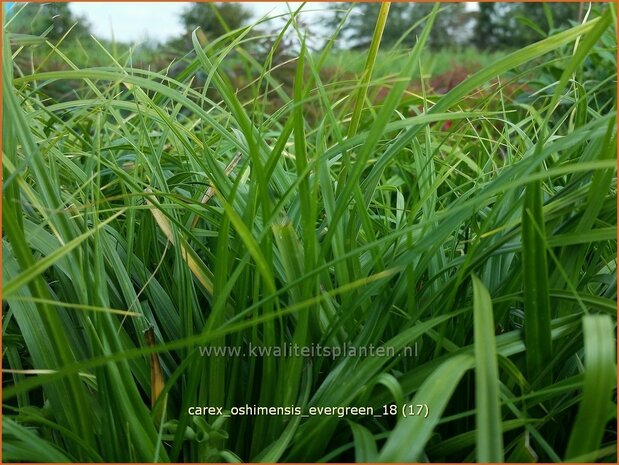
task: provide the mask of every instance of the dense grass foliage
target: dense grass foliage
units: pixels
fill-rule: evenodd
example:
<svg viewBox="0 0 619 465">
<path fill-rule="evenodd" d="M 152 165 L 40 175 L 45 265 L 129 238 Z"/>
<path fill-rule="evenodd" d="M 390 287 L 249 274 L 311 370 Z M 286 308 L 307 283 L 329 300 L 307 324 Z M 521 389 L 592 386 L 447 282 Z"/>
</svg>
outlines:
<svg viewBox="0 0 619 465">
<path fill-rule="evenodd" d="M 56 59 L 65 57 L 66 68 L 48 71 L 22 66 L 33 38 L 5 36 L 3 54 L 3 457 L 5 461 L 499 461 L 616 461 L 616 12 L 613 4 L 597 6 L 581 24 L 488 62 L 442 90 L 432 86 L 424 56 L 436 8 L 412 49 L 380 47 L 381 19 L 361 70 L 324 74 L 333 41 L 318 53 L 308 51 L 293 13 L 264 61 L 245 51 L 253 39 L 247 27 L 205 44 L 197 30 L 184 67 L 176 72 L 132 68 L 99 47 L 106 66 L 81 67 L 51 43 L 43 44 Z M 390 405 L 427 405 L 427 415 L 337 416 L 190 416 L 190 406 L 246 406 L 373 407 L 377 415 Z M 394 348 L 395 356 L 337 357 L 201 356 L 201 347 L 310 345 Z M 226 66 L 230 58 L 243 65 L 247 83 L 238 90 Z M 278 61 L 276 48 L 284 36 L 294 38 L 293 60 Z M 56 85 L 70 81 L 79 87 L 59 101 L 49 97 Z M 276 69 L 289 68 L 290 81 L 280 81 Z M 414 355 L 402 355 L 405 347 L 415 347 Z"/>
</svg>

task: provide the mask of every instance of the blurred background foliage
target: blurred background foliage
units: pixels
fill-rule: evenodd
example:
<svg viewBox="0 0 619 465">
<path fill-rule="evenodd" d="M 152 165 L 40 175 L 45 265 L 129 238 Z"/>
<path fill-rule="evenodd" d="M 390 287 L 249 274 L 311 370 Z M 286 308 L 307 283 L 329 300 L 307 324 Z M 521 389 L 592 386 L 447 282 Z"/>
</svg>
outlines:
<svg viewBox="0 0 619 465">
<path fill-rule="evenodd" d="M 436 26 L 430 34 L 429 43 L 434 49 L 473 46 L 481 50 L 514 49 L 530 44 L 557 30 L 568 27 L 582 20 L 585 13 L 583 3 L 558 3 L 488 2 L 478 4 L 477 10 L 467 9 L 464 4 L 446 4 L 444 13 L 437 18 Z M 72 39 L 90 36 L 90 25 L 85 18 L 72 13 L 68 3 L 36 3 L 14 6 L 13 12 L 19 10 L 19 14 L 11 25 L 11 32 L 36 35 L 46 34 L 49 39 L 59 39 L 70 30 Z M 195 28 L 201 28 L 210 39 L 215 39 L 230 31 L 249 24 L 253 16 L 247 5 L 242 3 L 227 2 L 223 3 L 193 3 L 182 12 L 181 18 L 185 31 L 180 37 L 174 38 L 168 43 L 184 44 L 184 40 Z M 352 4 L 348 2 L 333 2 L 323 16 L 320 26 L 334 31 L 343 19 L 349 17 L 341 32 L 347 47 L 365 48 L 371 39 L 380 3 Z M 421 29 L 420 21 L 432 10 L 432 3 L 393 3 L 382 40 L 385 47 L 399 42 L 403 45 L 412 45 Z"/>
<path fill-rule="evenodd" d="M 202 42 L 213 42 L 216 50 L 228 42 L 226 35 L 245 34 L 242 47 L 229 50 L 221 67 L 241 95 L 250 93 L 250 83 L 258 77 L 255 70 L 246 66 L 246 60 L 238 53 L 248 54 L 258 62 L 271 61 L 273 77 L 288 91 L 293 87 L 297 38 L 290 34 L 279 37 L 280 21 L 260 21 L 247 4 L 231 2 L 223 3 L 190 3 L 181 14 L 183 33 L 164 41 L 150 39 L 134 44 L 92 36 L 92 27 L 86 18 L 73 13 L 68 3 L 13 4 L 7 21 L 18 75 L 23 70 L 42 72 L 70 69 L 69 62 L 53 50 L 55 46 L 78 68 L 107 66 L 111 65 L 110 54 L 116 64 L 165 73 L 173 77 L 178 76 L 195 57 L 190 34 L 197 29 Z M 490 3 L 478 3 L 476 9 L 457 3 L 443 4 L 423 52 L 421 80 L 414 87 L 442 95 L 475 72 L 514 50 L 582 22 L 587 11 L 582 3 Z M 317 52 L 326 44 L 324 38 L 335 37 L 334 50 L 320 71 L 323 81 L 328 82 L 336 78 L 356 80 L 365 63 L 365 52 L 371 40 L 380 4 L 335 2 L 325 7 L 318 21 L 304 22 L 303 15 L 296 19 L 308 38 L 307 46 Z M 385 53 L 400 54 L 414 45 L 432 5 L 428 3 L 392 3 L 380 47 Z M 47 87 L 48 96 L 59 102 L 79 96 L 83 83 L 64 80 Z M 613 61 L 594 54 L 584 65 L 592 77 L 608 75 L 607 65 Z M 378 63 L 375 76 L 388 78 L 399 72 L 399 59 L 388 59 Z M 201 90 L 208 77 L 202 72 L 197 72 L 191 84 L 193 88 Z M 269 102 L 275 107 L 282 104 L 275 95 Z M 387 89 L 378 88 L 376 94 L 380 101 Z M 216 89 L 207 89 L 210 98 L 218 98 Z"/>
</svg>

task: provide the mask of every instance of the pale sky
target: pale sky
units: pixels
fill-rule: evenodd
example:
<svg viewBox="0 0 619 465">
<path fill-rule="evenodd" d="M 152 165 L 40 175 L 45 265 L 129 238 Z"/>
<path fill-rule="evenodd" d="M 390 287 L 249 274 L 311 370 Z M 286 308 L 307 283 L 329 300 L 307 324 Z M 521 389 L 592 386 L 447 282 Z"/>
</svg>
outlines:
<svg viewBox="0 0 619 465">
<path fill-rule="evenodd" d="M 183 32 L 179 14 L 190 4 L 186 2 L 170 2 L 154 3 L 122 2 L 98 3 L 92 2 L 71 2 L 70 9 L 76 14 L 85 16 L 91 24 L 93 35 L 111 40 L 113 34 L 116 40 L 123 42 L 131 42 L 140 41 L 148 37 L 162 42 Z M 277 15 L 288 11 L 285 2 L 263 2 L 259 3 L 245 3 L 248 9 L 254 12 L 254 18 L 258 19 L 264 15 Z M 310 24 L 319 18 L 320 13 L 314 10 L 326 10 L 327 3 L 306 3 L 302 19 Z M 301 6 L 300 2 L 289 2 L 290 8 L 294 10 Z"/>
</svg>

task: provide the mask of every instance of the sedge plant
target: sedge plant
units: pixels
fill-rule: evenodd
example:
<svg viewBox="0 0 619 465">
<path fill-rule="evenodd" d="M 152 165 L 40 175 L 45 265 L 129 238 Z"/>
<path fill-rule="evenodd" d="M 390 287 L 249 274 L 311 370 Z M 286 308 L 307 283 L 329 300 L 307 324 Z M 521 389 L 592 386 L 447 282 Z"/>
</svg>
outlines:
<svg viewBox="0 0 619 465">
<path fill-rule="evenodd" d="M 254 53 L 268 18 L 210 41 L 195 30 L 180 71 L 133 68 L 128 53 L 118 54 L 95 42 L 106 66 L 83 67 L 56 43 L 3 31 L 3 199 L 3 457 L 4 461 L 187 462 L 439 461 L 446 462 L 616 461 L 616 9 L 610 4 L 597 6 L 581 23 L 491 61 L 444 94 L 430 88 L 423 61 L 438 6 L 422 22 L 413 48 L 380 46 L 389 7 L 381 8 L 372 42 L 355 77 L 329 70 L 337 49 L 337 31 L 319 52 L 309 49 L 295 10 L 273 35 L 267 53 Z M 393 355 L 289 356 L 216 353 L 207 348 L 292 347 L 377 347 Z M 42 47 L 64 66 L 54 70 L 20 66 L 31 47 Z M 233 407 L 300 407 L 303 414 L 232 415 Z M 373 408 L 373 415 L 308 415 L 308 411 L 332 407 Z M 278 47 L 285 37 L 295 39 L 292 59 L 280 60 Z M 63 98 L 50 98 L 50 88 L 69 81 L 75 85 Z M 190 414 L 194 406 L 221 408 L 221 413 Z M 231 62 L 242 69 L 243 83 L 232 82 Z M 376 67 L 398 71 L 376 74 Z"/>
</svg>

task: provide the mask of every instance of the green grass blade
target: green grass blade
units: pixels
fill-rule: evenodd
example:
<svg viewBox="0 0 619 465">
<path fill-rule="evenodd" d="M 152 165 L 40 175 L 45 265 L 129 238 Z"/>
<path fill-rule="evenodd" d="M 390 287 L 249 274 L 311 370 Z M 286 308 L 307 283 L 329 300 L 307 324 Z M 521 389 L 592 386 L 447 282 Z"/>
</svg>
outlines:
<svg viewBox="0 0 619 465">
<path fill-rule="evenodd" d="M 9 282 L 3 288 L 3 296 L 10 297 L 17 290 L 39 276 L 44 271 L 55 263 L 63 258 L 90 237 L 94 235 L 98 230 L 111 222 L 125 212 L 121 211 L 111 216 L 95 228 L 91 229 L 75 238 L 42 259 L 38 261 L 28 268 L 24 270 L 17 276 Z"/>
<path fill-rule="evenodd" d="M 501 415 L 499 392 L 499 382 L 495 336 L 495 328 L 491 298 L 487 290 L 477 277 L 473 275 L 474 305 L 474 331 L 476 388 L 477 462 L 503 462 L 503 445 Z"/>
<path fill-rule="evenodd" d="M 64 454 L 57 448 L 44 439 L 40 437 L 34 432 L 9 418 L 3 418 L 3 436 L 4 440 L 2 445 L 3 453 L 3 460 L 9 462 L 18 462 L 22 461 L 35 462 L 56 462 L 67 463 L 75 461 L 71 457 Z"/>
<path fill-rule="evenodd" d="M 432 373 L 422 385 L 410 403 L 414 405 L 428 404 L 429 412 L 428 418 L 421 416 L 410 416 L 406 418 L 401 418 L 383 447 L 378 457 L 378 462 L 415 462 L 420 461 L 425 447 L 435 427 L 438 423 L 445 408 L 463 375 L 474 365 L 474 358 L 469 355 L 461 355 L 451 357 Z M 402 447 L 402 444 L 407 444 L 407 447 Z"/>
<path fill-rule="evenodd" d="M 577 460 L 582 462 L 598 460 L 598 453 L 605 431 L 607 422 L 615 415 L 612 400 L 613 392 L 616 388 L 616 347 L 614 326 L 611 319 L 608 315 L 588 315 L 583 318 L 585 377 L 582 396 L 577 415 L 574 422 L 565 456 L 567 461 Z"/>
<path fill-rule="evenodd" d="M 368 88 L 376 61 L 381 41 L 387 20 L 388 15 L 391 4 L 388 2 L 381 3 L 375 28 L 368 51 L 367 60 L 360 80 L 359 87 L 354 100 L 354 107 L 350 123 L 347 134 L 348 138 L 354 136 L 357 132 Z"/>
<path fill-rule="evenodd" d="M 349 422 L 353 435 L 355 450 L 355 463 L 367 463 L 376 462 L 378 454 L 376 442 L 373 434 L 365 427 L 357 423 Z"/>
<path fill-rule="evenodd" d="M 522 223 L 522 256 L 524 280 L 525 312 L 524 332 L 527 348 L 527 371 L 530 380 L 534 380 L 541 374 L 552 354 L 552 345 L 550 335 L 550 323 L 551 317 L 548 278 L 548 269 L 545 243 L 543 206 L 541 181 L 536 181 L 527 186 L 524 199 Z M 545 377 L 550 380 L 550 373 Z"/>
</svg>

